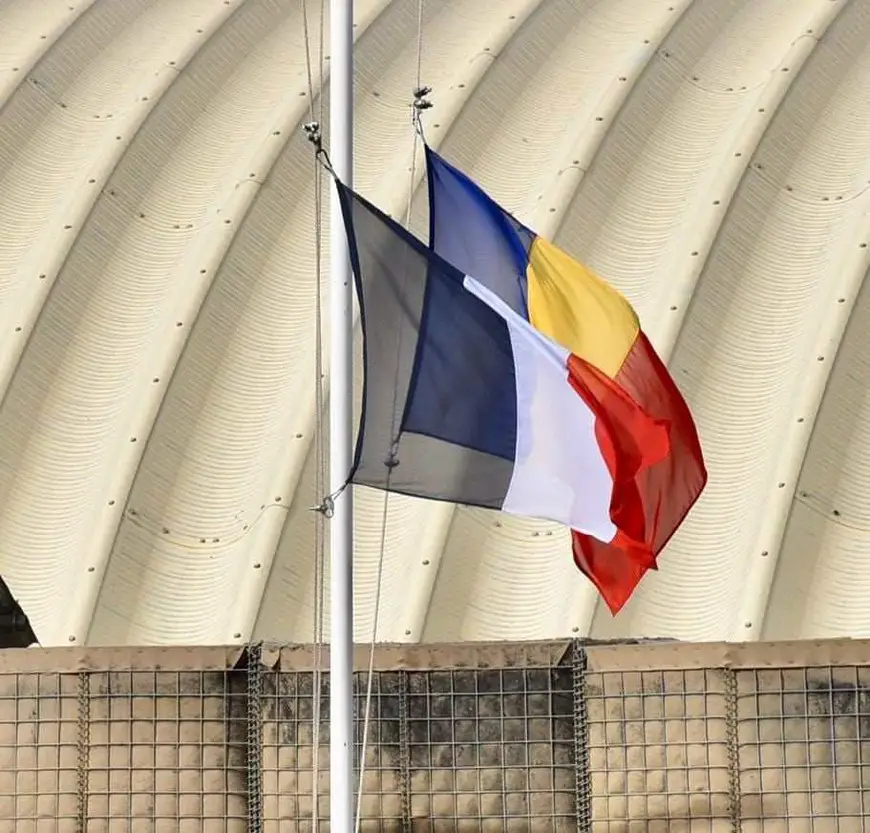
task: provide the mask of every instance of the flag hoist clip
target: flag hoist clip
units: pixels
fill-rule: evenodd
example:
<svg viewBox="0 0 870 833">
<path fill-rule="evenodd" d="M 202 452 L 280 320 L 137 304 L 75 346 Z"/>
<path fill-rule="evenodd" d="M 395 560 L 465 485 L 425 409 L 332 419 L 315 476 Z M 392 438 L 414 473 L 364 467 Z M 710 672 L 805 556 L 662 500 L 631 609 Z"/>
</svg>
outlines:
<svg viewBox="0 0 870 833">
<path fill-rule="evenodd" d="M 309 142 L 314 146 L 315 152 L 315 156 L 321 163 L 330 175 L 336 177 L 327 152 L 323 145 L 323 140 L 321 128 L 319 122 L 314 121 L 303 124 L 303 129 Z"/>
<path fill-rule="evenodd" d="M 418 133 L 422 134 L 421 115 L 423 111 L 433 107 L 433 103 L 428 97 L 432 91 L 432 86 L 420 85 L 413 90 L 412 113 L 412 120 Z"/>
<path fill-rule="evenodd" d="M 321 514 L 328 519 L 333 517 L 334 513 L 334 499 L 332 495 L 327 495 L 319 505 L 310 507 L 310 510 Z"/>
</svg>

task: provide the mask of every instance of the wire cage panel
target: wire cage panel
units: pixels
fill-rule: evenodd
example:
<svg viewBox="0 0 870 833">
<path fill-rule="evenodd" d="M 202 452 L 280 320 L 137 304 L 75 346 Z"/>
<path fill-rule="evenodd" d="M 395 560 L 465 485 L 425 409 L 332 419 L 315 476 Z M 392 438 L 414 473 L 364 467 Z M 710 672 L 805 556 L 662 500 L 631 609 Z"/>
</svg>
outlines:
<svg viewBox="0 0 870 833">
<path fill-rule="evenodd" d="M 369 833 L 631 833 L 635 831 L 856 833 L 870 828 L 870 643 L 858 641 L 743 645 L 588 645 L 577 642 L 377 647 L 373 678 L 360 670 L 355 679 L 357 775 L 361 783 L 360 830 Z M 329 831 L 329 674 L 314 667 L 315 651 L 304 646 L 255 646 L 242 648 L 45 650 L 17 650 L 0 653 L 0 833 L 309 833 Z M 368 649 L 361 647 L 357 667 L 368 665 Z"/>
</svg>

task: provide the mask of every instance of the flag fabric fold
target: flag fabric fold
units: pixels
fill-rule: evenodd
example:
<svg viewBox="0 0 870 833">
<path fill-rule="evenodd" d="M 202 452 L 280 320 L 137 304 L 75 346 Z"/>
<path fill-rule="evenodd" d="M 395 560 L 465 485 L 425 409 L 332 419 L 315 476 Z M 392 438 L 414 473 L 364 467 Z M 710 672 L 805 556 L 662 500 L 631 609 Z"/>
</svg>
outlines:
<svg viewBox="0 0 870 833">
<path fill-rule="evenodd" d="M 598 541 L 613 542 L 621 533 L 622 515 L 634 517 L 639 511 L 625 487 L 670 454 L 667 424 L 646 414 L 610 377 L 535 327 L 488 286 L 448 262 L 367 201 L 338 182 L 362 318 L 364 378 L 363 403 L 351 482 L 409 495 L 497 509 L 515 514 L 554 520 Z"/>
<path fill-rule="evenodd" d="M 608 384 L 587 395 L 590 402 L 604 395 L 611 404 L 599 413 L 597 434 L 612 478 L 609 515 L 616 532 L 611 538 L 572 526 L 573 553 L 577 566 L 592 580 L 614 614 L 625 604 L 645 571 L 656 566 L 656 559 L 701 493 L 708 479 L 698 436 L 686 402 L 643 331 L 630 302 L 588 268 L 530 230 L 504 210 L 471 179 L 426 146 L 431 249 L 462 272 L 471 275 L 536 330 L 570 352 L 573 364 L 595 374 L 592 386 Z M 607 428 L 609 414 L 620 412 L 624 418 Z"/>
</svg>

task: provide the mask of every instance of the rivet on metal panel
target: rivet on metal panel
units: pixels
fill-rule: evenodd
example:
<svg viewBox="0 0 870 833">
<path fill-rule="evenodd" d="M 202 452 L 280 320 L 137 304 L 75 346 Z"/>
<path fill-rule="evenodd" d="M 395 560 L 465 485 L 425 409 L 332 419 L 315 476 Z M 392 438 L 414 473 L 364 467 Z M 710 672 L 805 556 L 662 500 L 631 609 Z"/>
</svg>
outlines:
<svg viewBox="0 0 870 833">
<path fill-rule="evenodd" d="M 430 564 L 430 560 L 429 559 L 425 559 L 421 562 L 423 566 L 427 566 Z"/>
<path fill-rule="evenodd" d="M 70 635 L 68 636 L 68 640 L 70 643 L 74 643 L 76 640 L 76 639 L 75 635 Z"/>
<path fill-rule="evenodd" d="M 19 68 L 17 67 L 12 67 L 12 71 L 14 72 L 18 72 L 19 70 Z"/>
<path fill-rule="evenodd" d="M 765 550 L 764 549 L 761 553 L 762 558 L 763 557 L 767 557 L 769 555 L 769 551 Z"/>
<path fill-rule="evenodd" d="M 160 380 L 159 377 L 155 377 L 152 379 L 152 383 L 159 383 Z"/>
<path fill-rule="evenodd" d="M 859 244 L 859 248 L 867 248 L 867 245 L 869 245 L 865 242 L 863 242 Z"/>
<path fill-rule="evenodd" d="M 797 420 L 798 423 L 802 423 L 804 422 L 804 418 L 802 417 L 798 417 Z"/>
<path fill-rule="evenodd" d="M 131 443 L 133 443 L 137 442 L 137 438 L 135 437 L 131 437 L 130 440 Z"/>
<path fill-rule="evenodd" d="M 258 563 L 254 563 L 253 568 L 256 569 L 261 569 L 261 563 L 257 562 Z"/>
<path fill-rule="evenodd" d="M 692 251 L 691 254 L 691 256 L 698 256 L 699 252 L 697 251 Z"/>
<path fill-rule="evenodd" d="M 824 361 L 824 356 L 818 356 L 817 359 L 817 361 L 822 362 Z"/>
<path fill-rule="evenodd" d="M 846 299 L 841 297 L 842 298 L 838 298 L 837 302 L 840 304 L 846 303 L 845 302 Z"/>
<path fill-rule="evenodd" d="M 108 501 L 108 505 L 110 506 L 114 506 L 115 504 L 115 500 L 111 499 Z"/>
<path fill-rule="evenodd" d="M 47 275 L 44 273 L 40 273 L 39 275 L 39 279 L 42 280 L 46 279 Z"/>
<path fill-rule="evenodd" d="M 72 225 L 68 224 L 64 225 L 64 230 L 68 230 L 72 229 Z"/>
<path fill-rule="evenodd" d="M 19 326 L 16 326 L 15 328 L 15 332 L 21 332 L 22 330 L 23 329 Z"/>
<path fill-rule="evenodd" d="M 180 327 L 179 328 L 183 326 L 183 322 L 179 321 L 180 322 L 176 322 L 176 327 Z"/>
<path fill-rule="evenodd" d="M 713 205 L 720 205 L 721 201 L 717 199 L 718 200 L 713 200 Z"/>
<path fill-rule="evenodd" d="M 671 305 L 670 307 L 670 311 L 675 311 L 679 308 L 675 305 Z"/>
<path fill-rule="evenodd" d="M 733 156 L 738 158 L 743 156 L 741 152 L 735 152 Z"/>
<path fill-rule="evenodd" d="M 748 629 L 752 627 L 752 622 L 748 621 L 744 623 L 744 627 Z"/>
<path fill-rule="evenodd" d="M 88 566 L 87 568 L 87 572 L 89 573 L 93 573 L 95 571 L 95 567 L 93 566 Z"/>
</svg>

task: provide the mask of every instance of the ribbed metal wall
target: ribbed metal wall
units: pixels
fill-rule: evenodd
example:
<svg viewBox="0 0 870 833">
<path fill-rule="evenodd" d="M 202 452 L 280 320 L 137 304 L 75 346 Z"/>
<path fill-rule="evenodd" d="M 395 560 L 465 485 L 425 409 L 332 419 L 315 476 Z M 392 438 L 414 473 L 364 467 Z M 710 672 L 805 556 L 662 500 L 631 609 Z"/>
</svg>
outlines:
<svg viewBox="0 0 870 833">
<path fill-rule="evenodd" d="M 870 517 L 870 350 L 868 346 L 870 239 L 870 2 L 866 0 L 422 0 L 422 81 L 434 89 L 424 118 L 428 140 L 532 227 L 590 265 L 626 293 L 695 413 L 711 474 L 706 493 L 621 616 L 613 620 L 573 564 L 565 530 L 556 525 L 396 496 L 389 504 L 378 631 L 373 637 L 374 591 L 381 551 L 382 494 L 357 490 L 357 637 L 360 641 L 431 642 L 492 639 L 665 636 L 687 640 L 829 638 L 870 634 Z M 312 150 L 301 125 L 319 112 L 329 87 L 316 65 L 310 101 L 302 8 L 308 10 L 311 56 L 319 63 L 320 0 L 0 0 L 0 569 L 44 645 L 241 644 L 262 639 L 295 642 L 313 639 L 315 489 L 315 209 Z M 411 195 L 413 226 L 425 230 L 420 158 L 413 183 L 409 107 L 416 74 L 418 0 L 355 0 L 356 186 L 385 210 L 403 217 Z"/>
</svg>

